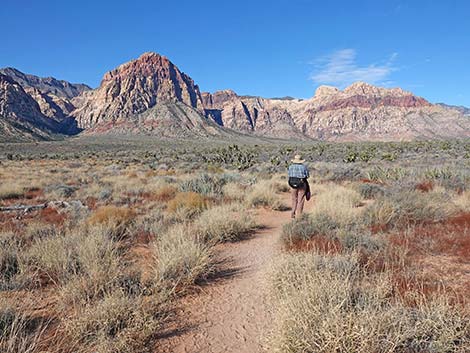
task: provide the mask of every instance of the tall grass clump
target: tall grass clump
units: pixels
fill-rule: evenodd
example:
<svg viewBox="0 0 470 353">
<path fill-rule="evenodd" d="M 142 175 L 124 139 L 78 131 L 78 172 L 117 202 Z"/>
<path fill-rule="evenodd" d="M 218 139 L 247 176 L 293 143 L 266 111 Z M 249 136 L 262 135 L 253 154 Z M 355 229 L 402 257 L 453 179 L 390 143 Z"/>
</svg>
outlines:
<svg viewBox="0 0 470 353">
<path fill-rule="evenodd" d="M 229 181 L 224 176 L 204 174 L 201 174 L 195 178 L 189 179 L 181 182 L 179 187 L 181 192 L 192 192 L 200 194 L 207 196 L 218 196 L 222 195 L 223 191 L 223 186 Z"/>
<path fill-rule="evenodd" d="M 286 210 L 287 206 L 283 204 L 283 203 L 280 197 L 277 193 L 276 189 L 272 182 L 268 181 L 262 181 L 253 186 L 252 190 L 248 193 L 246 197 L 246 201 L 250 206 L 257 207 L 261 206 L 268 207 L 274 210 Z"/>
<path fill-rule="evenodd" d="M 216 206 L 205 211 L 194 223 L 194 231 L 198 239 L 203 242 L 213 244 L 221 242 L 240 240 L 250 234 L 256 227 L 256 223 L 252 216 L 247 212 L 241 204 L 234 204 L 232 205 L 224 205 Z"/>
<path fill-rule="evenodd" d="M 320 186 L 316 186 L 314 190 L 317 193 L 314 196 L 314 207 L 311 213 L 313 216 L 323 218 L 330 218 L 331 220 L 339 225 L 345 226 L 356 222 L 361 211 L 357 208 L 361 202 L 361 196 L 357 191 L 343 186 L 328 184 Z"/>
<path fill-rule="evenodd" d="M 75 352 L 125 353 L 144 352 L 154 352 L 154 347 L 152 342 L 156 335 L 162 329 L 165 318 L 159 304 L 147 298 L 130 296 L 120 291 L 106 294 L 102 299 L 92 304 L 82 307 L 78 313 L 63 321 L 61 329 L 70 346 L 76 347 Z"/>
<path fill-rule="evenodd" d="M 413 224 L 417 224 L 425 222 L 431 222 L 443 220 L 454 214 L 456 210 L 449 196 L 441 192 L 429 192 L 425 193 L 414 190 L 403 190 L 396 192 L 387 194 L 379 198 L 372 204 L 368 206 L 365 212 L 365 220 L 368 224 L 384 226 L 396 226 L 401 227 Z"/>
<path fill-rule="evenodd" d="M 362 353 L 375 352 L 381 353 L 404 352 L 466 352 L 470 343 L 470 319 L 465 312 L 449 305 L 443 297 L 419 301 L 414 308 L 408 306 L 398 298 L 393 301 L 389 277 L 385 274 L 366 277 L 359 266 L 359 257 L 355 254 L 328 256 L 323 256 L 313 253 L 303 253 L 284 256 L 274 269 L 272 280 L 272 304 L 275 316 L 275 324 L 269 343 L 271 352 L 312 352 L 319 353 L 356 352 Z"/>
<path fill-rule="evenodd" d="M 37 319 L 35 320 L 17 312 L 16 310 L 2 303 L 0 306 L 0 351 L 3 353 L 32 353 L 37 352 L 41 340 L 47 327 L 47 323 Z"/>
<path fill-rule="evenodd" d="M 120 239 L 127 236 L 127 231 L 134 221 L 136 216 L 135 212 L 129 208 L 110 205 L 98 208 L 88 219 L 88 223 L 93 226 L 97 225 L 106 228 L 109 236 L 116 239 Z"/>
<path fill-rule="evenodd" d="M 203 195 L 193 192 L 181 192 L 176 195 L 167 205 L 167 210 L 178 218 L 184 220 L 191 219 L 207 209 L 208 203 L 207 199 Z"/>
<path fill-rule="evenodd" d="M 15 278 L 20 271 L 20 246 L 19 241 L 14 234 L 9 232 L 3 233 L 3 231 L 0 235 L 0 291 L 10 289 L 14 286 Z"/>
<path fill-rule="evenodd" d="M 188 226 L 182 225 L 177 225 L 160 236 L 153 245 L 153 250 L 155 262 L 154 267 L 155 279 L 156 287 L 167 288 L 171 290 L 181 290 L 188 286 L 195 284 L 198 280 L 206 277 L 211 271 L 212 256 L 211 247 L 203 242 L 196 240 L 192 231 Z"/>
</svg>

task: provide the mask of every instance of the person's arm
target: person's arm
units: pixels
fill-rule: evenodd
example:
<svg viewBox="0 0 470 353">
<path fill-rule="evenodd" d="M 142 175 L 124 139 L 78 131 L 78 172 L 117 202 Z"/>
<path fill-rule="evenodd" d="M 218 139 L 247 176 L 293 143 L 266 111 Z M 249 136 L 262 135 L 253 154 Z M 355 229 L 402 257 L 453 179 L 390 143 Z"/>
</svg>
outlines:
<svg viewBox="0 0 470 353">
<path fill-rule="evenodd" d="M 306 178 L 309 178 L 310 177 L 308 168 L 306 167 L 308 166 L 304 166 L 305 170 Z"/>
</svg>

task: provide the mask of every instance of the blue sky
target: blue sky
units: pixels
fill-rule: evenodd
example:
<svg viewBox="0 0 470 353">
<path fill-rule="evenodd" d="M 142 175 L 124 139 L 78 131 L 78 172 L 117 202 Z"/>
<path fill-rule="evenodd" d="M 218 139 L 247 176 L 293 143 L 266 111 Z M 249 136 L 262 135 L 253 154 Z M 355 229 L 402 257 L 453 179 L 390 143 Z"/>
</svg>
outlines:
<svg viewBox="0 0 470 353">
<path fill-rule="evenodd" d="M 189 74 L 204 92 L 230 88 L 241 94 L 259 95 L 267 97 L 291 96 L 305 98 L 312 96 L 319 84 L 327 84 L 344 87 L 357 79 L 384 86 L 399 86 L 435 102 L 470 106 L 470 0 L 427 1 L 379 0 L 334 1 L 293 0 L 249 1 L 217 1 L 103 0 L 99 1 L 1 0 L 0 7 L 1 28 L 0 67 L 11 66 L 28 73 L 86 83 L 96 88 L 105 72 L 147 51 L 154 51 L 167 56 L 183 71 Z"/>
</svg>

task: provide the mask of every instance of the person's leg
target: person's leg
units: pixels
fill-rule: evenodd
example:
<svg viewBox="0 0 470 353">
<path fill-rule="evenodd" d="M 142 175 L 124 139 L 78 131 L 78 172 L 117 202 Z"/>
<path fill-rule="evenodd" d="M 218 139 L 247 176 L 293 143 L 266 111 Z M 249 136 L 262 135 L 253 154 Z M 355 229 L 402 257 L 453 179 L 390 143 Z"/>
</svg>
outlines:
<svg viewBox="0 0 470 353">
<path fill-rule="evenodd" d="M 298 214 L 301 215 L 302 215 L 303 211 L 306 194 L 306 186 L 302 187 L 304 188 L 298 189 L 297 188 L 298 192 L 297 199 L 297 204 L 296 209 L 298 210 Z"/>
<path fill-rule="evenodd" d="M 292 200 L 292 205 L 291 218 L 295 218 L 296 208 L 297 210 L 298 198 L 298 189 L 296 189 L 292 188 L 291 192 Z"/>
</svg>

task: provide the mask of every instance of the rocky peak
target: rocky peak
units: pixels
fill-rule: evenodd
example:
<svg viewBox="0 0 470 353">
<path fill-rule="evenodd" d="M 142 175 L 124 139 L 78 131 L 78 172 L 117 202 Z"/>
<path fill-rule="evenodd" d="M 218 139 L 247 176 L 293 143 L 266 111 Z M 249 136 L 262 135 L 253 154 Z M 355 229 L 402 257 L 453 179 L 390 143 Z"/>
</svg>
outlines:
<svg viewBox="0 0 470 353">
<path fill-rule="evenodd" d="M 336 94 L 339 92 L 340 92 L 338 88 L 331 86 L 321 85 L 316 89 L 314 97 L 331 96 Z"/>
<path fill-rule="evenodd" d="M 77 119 L 81 127 L 90 127 L 105 120 L 114 120 L 140 114 L 160 103 L 167 102 L 181 102 L 187 105 L 203 114 L 204 110 L 201 95 L 198 87 L 190 77 L 180 71 L 167 57 L 154 53 L 145 53 L 137 59 L 124 64 L 105 74 L 99 88 L 83 97 L 80 108 L 76 110 L 73 114 Z"/>
<path fill-rule="evenodd" d="M 223 90 L 217 91 L 213 93 L 205 92 L 202 93 L 202 98 L 205 109 L 220 109 L 226 102 L 234 100 L 240 97 L 232 90 L 226 89 L 228 90 Z"/>
</svg>

